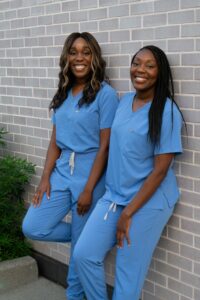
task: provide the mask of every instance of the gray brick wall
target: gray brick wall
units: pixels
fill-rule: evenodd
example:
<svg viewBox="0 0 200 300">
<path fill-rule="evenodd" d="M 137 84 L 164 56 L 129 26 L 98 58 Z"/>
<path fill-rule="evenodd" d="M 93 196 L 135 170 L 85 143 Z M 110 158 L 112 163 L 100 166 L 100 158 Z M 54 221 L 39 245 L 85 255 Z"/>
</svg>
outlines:
<svg viewBox="0 0 200 300">
<path fill-rule="evenodd" d="M 7 152 L 26 158 L 37 165 L 37 173 L 25 195 L 26 200 L 30 201 L 40 178 L 51 131 L 50 116 L 48 110 L 48 105 L 56 89 L 59 57 L 63 43 L 67 35 L 74 31 L 89 31 L 94 34 L 101 45 L 107 64 L 107 69 L 112 85 L 118 90 L 120 95 L 132 89 L 129 79 L 129 66 L 132 54 L 144 44 L 155 44 L 162 48 L 168 55 L 172 68 L 176 85 L 176 97 L 187 122 L 188 128 L 188 135 L 183 131 L 184 154 L 176 160 L 175 168 L 181 190 L 181 197 L 172 217 L 166 227 L 155 251 L 145 283 L 142 295 L 142 300 L 173 300 L 200 299 L 200 123 L 200 53 L 200 0 L 105 0 L 29 0 L 25 1 L 15 0 L 1 0 L 0 6 L 0 125 L 10 132 L 7 136 Z M 33 242 L 35 249 L 67 264 L 69 260 L 70 245 Z M 115 248 L 107 257 L 106 262 L 107 282 L 113 285 L 115 253 Z M 0 150 L 0 154 L 6 151 Z"/>
</svg>

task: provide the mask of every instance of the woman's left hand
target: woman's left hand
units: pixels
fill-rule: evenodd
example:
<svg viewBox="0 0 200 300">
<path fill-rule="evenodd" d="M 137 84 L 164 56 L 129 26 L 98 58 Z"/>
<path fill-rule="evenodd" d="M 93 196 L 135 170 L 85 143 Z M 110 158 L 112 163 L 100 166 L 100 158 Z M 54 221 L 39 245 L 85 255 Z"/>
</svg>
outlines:
<svg viewBox="0 0 200 300">
<path fill-rule="evenodd" d="M 77 211 L 79 215 L 83 215 L 88 212 L 91 206 L 92 202 L 92 193 L 88 191 L 83 191 L 80 195 L 78 200 L 77 207 Z"/>
<path fill-rule="evenodd" d="M 117 224 L 117 246 L 118 248 L 122 248 L 123 247 L 124 239 L 126 239 L 128 245 L 130 245 L 129 228 L 130 230 L 131 221 L 131 217 L 127 214 L 125 208 L 122 212 Z"/>
</svg>

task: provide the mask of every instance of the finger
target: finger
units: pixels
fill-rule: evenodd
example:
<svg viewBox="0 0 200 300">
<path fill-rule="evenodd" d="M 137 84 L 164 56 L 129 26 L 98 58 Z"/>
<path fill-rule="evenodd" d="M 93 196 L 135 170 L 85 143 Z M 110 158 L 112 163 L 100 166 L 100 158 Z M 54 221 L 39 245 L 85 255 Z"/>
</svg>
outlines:
<svg viewBox="0 0 200 300">
<path fill-rule="evenodd" d="M 82 209 L 81 205 L 79 203 L 77 206 L 77 212 L 80 216 L 81 215 Z"/>
<path fill-rule="evenodd" d="M 125 235 L 128 246 L 130 246 L 131 242 L 129 235 L 129 233 L 127 231 L 126 235 Z"/>
<path fill-rule="evenodd" d="M 36 207 L 38 205 L 39 197 L 38 193 L 36 193 L 33 198 L 32 202 L 34 207 Z"/>
<path fill-rule="evenodd" d="M 47 195 L 47 199 L 50 199 L 50 184 L 47 188 L 46 195 Z"/>
<path fill-rule="evenodd" d="M 118 231 L 117 234 L 117 246 L 118 248 L 122 248 L 123 247 L 124 233 L 122 231 Z"/>
</svg>

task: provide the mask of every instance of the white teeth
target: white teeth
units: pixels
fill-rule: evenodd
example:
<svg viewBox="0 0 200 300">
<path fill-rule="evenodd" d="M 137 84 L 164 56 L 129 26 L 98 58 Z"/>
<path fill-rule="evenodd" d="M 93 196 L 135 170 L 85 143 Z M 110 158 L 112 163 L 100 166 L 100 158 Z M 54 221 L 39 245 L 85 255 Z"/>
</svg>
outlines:
<svg viewBox="0 0 200 300">
<path fill-rule="evenodd" d="M 83 65 L 77 65 L 73 67 L 77 70 L 82 70 L 86 67 Z"/>
<path fill-rule="evenodd" d="M 139 82 L 143 82 L 147 79 L 140 77 L 135 77 L 135 80 Z"/>
</svg>

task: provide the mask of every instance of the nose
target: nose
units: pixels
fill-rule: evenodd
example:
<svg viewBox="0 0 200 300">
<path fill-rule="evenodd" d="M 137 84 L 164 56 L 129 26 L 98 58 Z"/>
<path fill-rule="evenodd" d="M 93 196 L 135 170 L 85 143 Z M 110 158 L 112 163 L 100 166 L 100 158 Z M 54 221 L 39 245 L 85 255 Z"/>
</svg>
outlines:
<svg viewBox="0 0 200 300">
<path fill-rule="evenodd" d="M 137 71 L 140 72 L 145 72 L 145 68 L 144 64 L 139 64 L 137 67 Z"/>
<path fill-rule="evenodd" d="M 83 58 L 83 54 L 81 53 L 77 53 L 76 58 L 76 60 L 82 60 Z"/>
</svg>

